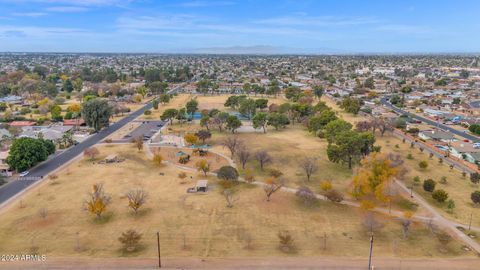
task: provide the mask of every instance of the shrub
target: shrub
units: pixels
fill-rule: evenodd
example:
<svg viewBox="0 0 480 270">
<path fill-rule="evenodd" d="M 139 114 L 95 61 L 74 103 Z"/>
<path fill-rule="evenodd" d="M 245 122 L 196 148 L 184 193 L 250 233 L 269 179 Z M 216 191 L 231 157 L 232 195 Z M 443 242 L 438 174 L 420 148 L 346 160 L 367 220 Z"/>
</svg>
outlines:
<svg viewBox="0 0 480 270">
<path fill-rule="evenodd" d="M 149 110 L 145 110 L 144 113 L 144 115 L 150 115 L 153 113 Z"/>
<path fill-rule="evenodd" d="M 414 186 L 415 185 L 419 185 L 421 181 L 419 176 L 417 176 L 413 177 Z"/>
<path fill-rule="evenodd" d="M 446 176 L 442 176 L 439 182 L 442 184 L 447 184 L 447 177 Z"/>
<path fill-rule="evenodd" d="M 271 177 L 278 178 L 282 176 L 283 174 L 280 170 L 276 169 L 273 169 L 273 168 L 269 170 L 269 174 Z"/>
<path fill-rule="evenodd" d="M 159 168 L 162 165 L 163 157 L 161 154 L 157 153 L 155 155 L 154 153 L 153 161 L 154 165 L 158 166 Z"/>
<path fill-rule="evenodd" d="M 475 172 L 476 173 L 471 173 L 470 175 L 470 179 L 472 183 L 477 184 L 480 182 L 480 174 Z"/>
<path fill-rule="evenodd" d="M 325 195 L 327 199 L 333 202 L 337 202 L 338 203 L 342 201 L 343 199 L 343 195 L 338 191 L 334 189 L 332 189 L 327 192 L 326 193 Z"/>
<path fill-rule="evenodd" d="M 423 182 L 423 189 L 428 192 L 433 192 L 435 189 L 436 183 L 435 181 L 431 179 L 428 179 Z"/>
<path fill-rule="evenodd" d="M 280 250 L 286 253 L 289 253 L 294 251 L 294 243 L 293 238 L 289 232 L 287 231 L 283 231 L 278 233 L 279 242 L 279 246 Z"/>
<path fill-rule="evenodd" d="M 447 208 L 449 212 L 452 212 L 455 207 L 455 202 L 451 199 L 450 198 L 447 202 Z"/>
<path fill-rule="evenodd" d="M 300 187 L 296 193 L 296 195 L 299 199 L 303 201 L 303 203 L 307 206 L 309 206 L 316 202 L 317 199 L 314 193 L 307 187 Z"/>
<path fill-rule="evenodd" d="M 142 237 L 142 235 L 138 233 L 134 230 L 129 230 L 127 231 L 122 233 L 122 235 L 117 239 L 123 244 L 125 251 L 132 252 L 136 250 L 140 241 Z"/>
<path fill-rule="evenodd" d="M 238 172 L 234 167 L 230 166 L 224 166 L 220 168 L 217 173 L 217 177 L 222 180 L 227 180 L 234 181 L 238 180 L 238 176 L 239 176 Z"/>
<path fill-rule="evenodd" d="M 326 192 L 332 189 L 332 184 L 330 180 L 325 180 L 320 183 L 320 187 L 322 191 Z"/>
<path fill-rule="evenodd" d="M 432 194 L 432 198 L 436 200 L 436 201 L 441 203 L 445 202 L 448 198 L 448 193 L 445 191 L 441 189 L 437 189 L 439 190 L 435 190 Z"/>
<path fill-rule="evenodd" d="M 474 204 L 480 204 L 480 190 L 476 190 L 478 191 L 474 191 L 472 194 L 471 192 L 471 199 Z"/>
<path fill-rule="evenodd" d="M 411 153 L 410 153 L 405 157 L 410 160 L 414 159 Z"/>
<path fill-rule="evenodd" d="M 418 166 L 422 169 L 426 169 L 428 166 L 428 162 L 426 161 L 420 161 L 418 164 Z"/>
</svg>

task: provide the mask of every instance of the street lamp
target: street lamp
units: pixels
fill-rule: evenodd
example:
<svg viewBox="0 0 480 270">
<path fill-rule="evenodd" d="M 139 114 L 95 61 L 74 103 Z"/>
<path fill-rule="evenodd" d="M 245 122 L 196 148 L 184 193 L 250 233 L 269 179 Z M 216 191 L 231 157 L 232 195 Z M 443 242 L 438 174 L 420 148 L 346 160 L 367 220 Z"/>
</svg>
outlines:
<svg viewBox="0 0 480 270">
<path fill-rule="evenodd" d="M 413 185 L 409 187 L 411 192 L 410 193 L 410 197 L 413 198 Z"/>
</svg>

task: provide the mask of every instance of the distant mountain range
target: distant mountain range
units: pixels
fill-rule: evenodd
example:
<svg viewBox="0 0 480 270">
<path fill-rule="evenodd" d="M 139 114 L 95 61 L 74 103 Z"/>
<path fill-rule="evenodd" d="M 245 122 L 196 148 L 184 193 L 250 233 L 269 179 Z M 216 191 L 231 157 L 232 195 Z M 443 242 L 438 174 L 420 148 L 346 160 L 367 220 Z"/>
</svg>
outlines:
<svg viewBox="0 0 480 270">
<path fill-rule="evenodd" d="M 242 46 L 220 47 L 212 47 L 180 50 L 179 53 L 207 54 L 242 54 L 265 55 L 272 55 L 299 54 L 303 55 L 320 54 L 344 54 L 349 53 L 344 51 L 327 48 L 312 48 L 308 49 L 304 48 L 298 48 L 288 47 L 274 46 L 258 45 L 256 46 Z"/>
</svg>

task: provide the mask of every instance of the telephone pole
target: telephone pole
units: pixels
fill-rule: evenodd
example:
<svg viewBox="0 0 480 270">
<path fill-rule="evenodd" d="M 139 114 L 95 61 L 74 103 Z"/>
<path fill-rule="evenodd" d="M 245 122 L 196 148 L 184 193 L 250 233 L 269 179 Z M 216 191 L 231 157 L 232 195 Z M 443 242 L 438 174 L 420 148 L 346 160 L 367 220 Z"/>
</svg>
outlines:
<svg viewBox="0 0 480 270">
<path fill-rule="evenodd" d="M 468 231 L 472 230 L 471 229 L 471 225 L 473 216 L 473 213 L 471 213 L 469 223 Z"/>
<path fill-rule="evenodd" d="M 373 269 L 371 267 L 372 258 L 373 244 L 374 239 L 373 234 L 372 232 L 370 240 L 370 251 L 369 255 L 368 270 L 369 270 Z"/>
<path fill-rule="evenodd" d="M 163 267 L 161 265 L 161 256 L 160 243 L 160 239 L 159 232 L 157 232 L 157 241 L 158 257 L 158 264 L 159 268 Z"/>
</svg>

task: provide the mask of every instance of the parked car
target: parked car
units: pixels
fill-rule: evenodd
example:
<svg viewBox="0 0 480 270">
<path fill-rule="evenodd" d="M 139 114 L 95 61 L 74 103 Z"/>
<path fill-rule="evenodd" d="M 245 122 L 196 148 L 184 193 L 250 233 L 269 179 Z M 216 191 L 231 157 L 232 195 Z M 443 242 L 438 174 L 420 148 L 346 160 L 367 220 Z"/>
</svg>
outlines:
<svg viewBox="0 0 480 270">
<path fill-rule="evenodd" d="M 439 149 L 444 151 L 448 151 L 450 149 L 448 147 L 441 145 L 435 145 L 435 147 Z"/>
</svg>

